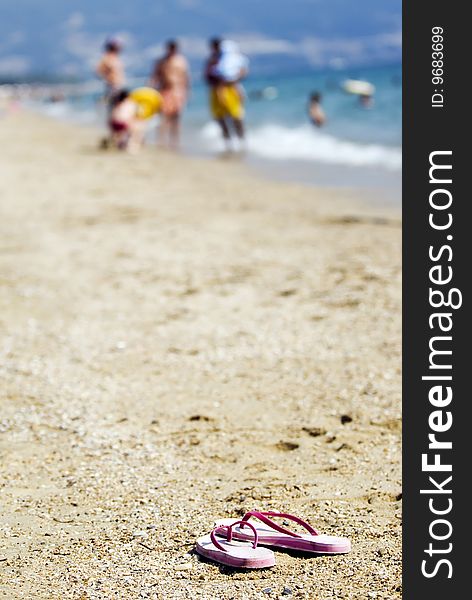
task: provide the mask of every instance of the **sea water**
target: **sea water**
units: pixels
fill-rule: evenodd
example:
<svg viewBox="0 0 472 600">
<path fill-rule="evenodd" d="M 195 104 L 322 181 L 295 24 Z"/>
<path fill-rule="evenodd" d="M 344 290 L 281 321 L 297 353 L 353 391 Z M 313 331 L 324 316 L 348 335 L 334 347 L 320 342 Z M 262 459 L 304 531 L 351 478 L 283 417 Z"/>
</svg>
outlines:
<svg viewBox="0 0 472 600">
<path fill-rule="evenodd" d="M 286 75 L 251 76 L 245 81 L 247 138 L 244 160 L 263 171 L 267 176 L 326 186 L 358 187 L 375 192 L 381 191 L 384 199 L 400 202 L 401 162 L 401 65 L 387 67 L 359 68 L 342 71 L 317 71 Z M 208 108 L 208 90 L 197 73 L 193 79 L 192 90 L 182 123 L 182 146 L 186 153 L 207 156 L 218 155 L 224 148 L 217 124 L 212 122 Z M 99 91 L 68 96 L 64 102 L 46 105 L 41 108 L 52 115 L 85 123 L 93 123 L 104 119 L 97 110 Z M 342 84 L 347 78 L 368 80 L 376 89 L 373 105 L 368 108 L 363 107 L 358 98 L 343 91 Z M 309 94 L 314 91 L 322 93 L 322 106 L 328 118 L 323 128 L 317 128 L 310 121 L 307 113 Z M 132 81 L 132 87 L 145 84 L 144 77 Z"/>
</svg>

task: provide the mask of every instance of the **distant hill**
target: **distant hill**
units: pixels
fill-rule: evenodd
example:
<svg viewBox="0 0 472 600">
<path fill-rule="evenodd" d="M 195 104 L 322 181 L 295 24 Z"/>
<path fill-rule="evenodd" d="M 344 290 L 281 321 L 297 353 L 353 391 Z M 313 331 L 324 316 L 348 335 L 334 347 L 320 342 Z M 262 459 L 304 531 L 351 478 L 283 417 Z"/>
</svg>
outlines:
<svg viewBox="0 0 472 600">
<path fill-rule="evenodd" d="M 105 37 L 112 34 L 120 34 L 125 42 L 129 71 L 136 73 L 147 72 L 152 61 L 160 52 L 162 42 L 170 37 L 178 37 L 195 68 L 201 63 L 206 52 L 206 41 L 209 36 L 220 35 L 240 40 L 243 50 L 250 55 L 253 70 L 261 72 L 317 67 L 370 64 L 400 61 L 401 52 L 401 0 L 292 0 L 275 2 L 271 0 L 130 0 L 24 0 L 9 1 L 0 0 L 0 75 L 23 75 L 30 72 L 50 72 L 65 76 L 83 77 L 88 76 Z"/>
</svg>

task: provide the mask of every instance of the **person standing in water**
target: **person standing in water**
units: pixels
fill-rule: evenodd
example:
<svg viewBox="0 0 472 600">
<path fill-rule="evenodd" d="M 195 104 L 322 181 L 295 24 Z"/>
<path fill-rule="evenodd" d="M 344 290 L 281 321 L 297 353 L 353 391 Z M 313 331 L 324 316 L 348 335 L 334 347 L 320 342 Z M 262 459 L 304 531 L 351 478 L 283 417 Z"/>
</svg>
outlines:
<svg viewBox="0 0 472 600">
<path fill-rule="evenodd" d="M 205 66 L 204 77 L 210 89 L 210 109 L 213 116 L 219 125 L 227 148 L 231 150 L 231 130 L 233 129 L 238 139 L 243 142 L 245 136 L 244 125 L 244 92 L 240 84 L 242 80 L 248 74 L 248 59 L 241 54 L 236 43 L 228 40 L 223 41 L 215 37 L 210 42 L 210 55 Z"/>
<path fill-rule="evenodd" d="M 361 107 L 365 109 L 369 109 L 373 108 L 374 102 L 373 95 L 369 94 L 365 93 L 367 94 L 363 94 L 359 95 L 359 102 Z"/>
<path fill-rule="evenodd" d="M 179 51 L 178 43 L 174 40 L 169 40 L 166 45 L 166 52 L 163 58 L 157 61 L 149 83 L 162 94 L 162 117 L 159 135 L 161 143 L 165 144 L 174 149 L 178 147 L 180 139 L 180 125 L 182 112 L 186 103 L 190 86 L 189 67 L 186 59 Z"/>
<path fill-rule="evenodd" d="M 326 121 L 326 116 L 324 111 L 321 106 L 321 94 L 318 92 L 313 92 L 310 96 L 308 110 L 309 115 L 310 119 L 315 126 L 320 127 L 324 125 Z"/>
</svg>

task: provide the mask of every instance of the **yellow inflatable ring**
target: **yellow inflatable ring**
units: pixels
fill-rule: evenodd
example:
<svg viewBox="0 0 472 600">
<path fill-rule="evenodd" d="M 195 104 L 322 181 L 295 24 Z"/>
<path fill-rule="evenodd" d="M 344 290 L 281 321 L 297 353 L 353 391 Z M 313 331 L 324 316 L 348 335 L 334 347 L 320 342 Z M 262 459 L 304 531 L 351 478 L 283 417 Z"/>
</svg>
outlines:
<svg viewBox="0 0 472 600">
<path fill-rule="evenodd" d="M 130 93 L 130 97 L 138 106 L 138 118 L 144 120 L 148 119 L 160 112 L 162 107 L 162 98 L 160 93 L 154 89 L 149 87 L 141 87 L 135 89 Z"/>
</svg>

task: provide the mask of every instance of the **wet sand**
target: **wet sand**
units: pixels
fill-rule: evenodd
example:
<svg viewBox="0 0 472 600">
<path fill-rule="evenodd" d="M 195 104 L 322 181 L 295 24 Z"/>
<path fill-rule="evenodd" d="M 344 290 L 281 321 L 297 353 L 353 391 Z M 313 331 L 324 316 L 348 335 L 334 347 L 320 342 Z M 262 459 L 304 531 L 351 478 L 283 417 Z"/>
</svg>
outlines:
<svg viewBox="0 0 472 600">
<path fill-rule="evenodd" d="M 400 348 L 400 216 L 392 212 L 363 205 L 353 190 L 340 192 L 259 180 L 239 163 L 186 159 L 150 149 L 139 156 L 97 152 L 92 132 L 31 115 L 20 114 L 0 121 L 0 296 L 1 358 L 0 471 L 1 501 L 0 594 L 9 599 L 225 599 L 304 598 L 389 599 L 401 597 Z M 204 561 L 192 552 L 195 538 L 210 531 L 214 519 L 242 515 L 251 508 L 281 510 L 303 516 L 322 532 L 350 537 L 354 548 L 349 555 L 310 557 L 278 551 L 276 567 L 262 571 L 236 571 Z"/>
</svg>

